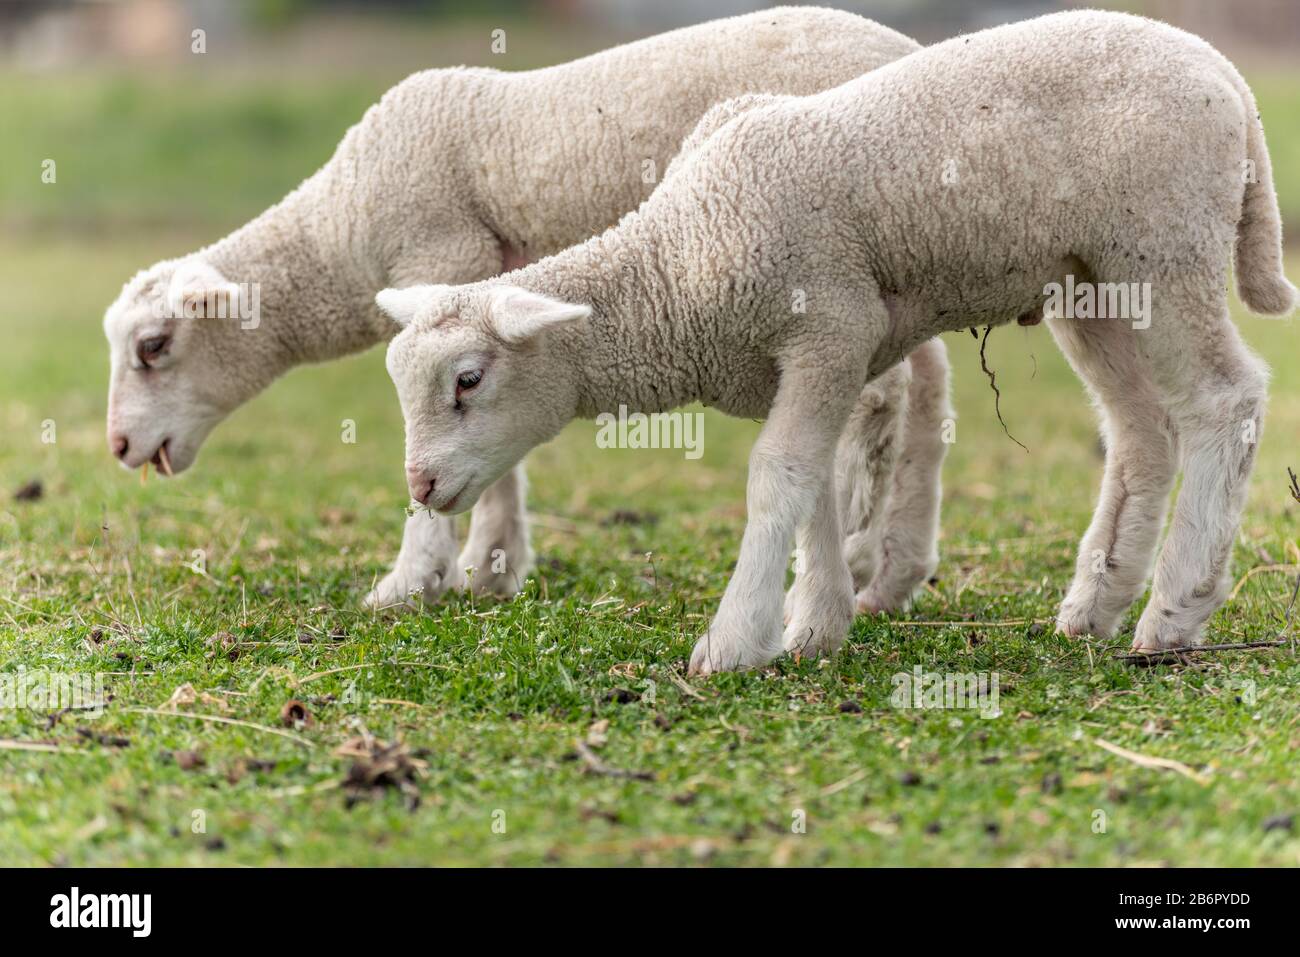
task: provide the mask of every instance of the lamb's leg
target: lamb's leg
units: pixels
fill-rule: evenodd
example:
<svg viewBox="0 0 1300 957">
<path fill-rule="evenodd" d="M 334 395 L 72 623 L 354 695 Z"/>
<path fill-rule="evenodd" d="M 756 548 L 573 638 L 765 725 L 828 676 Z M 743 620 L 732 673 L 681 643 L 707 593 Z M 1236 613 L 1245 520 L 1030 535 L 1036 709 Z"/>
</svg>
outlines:
<svg viewBox="0 0 1300 957">
<path fill-rule="evenodd" d="M 1221 280 L 1205 298 L 1186 297 L 1171 309 L 1156 298 L 1156 313 L 1147 340 L 1177 433 L 1183 477 L 1170 528 L 1156 567 L 1151 598 L 1135 628 L 1134 650 L 1153 650 L 1199 644 L 1205 623 L 1225 599 L 1229 582 L 1230 560 L 1256 452 L 1266 400 L 1267 370 L 1263 363 L 1247 350 L 1228 316 Z M 1163 328 L 1159 324 L 1161 308 L 1166 310 Z"/>
<path fill-rule="evenodd" d="M 781 595 L 786 563 L 796 531 L 817 518 L 812 538 L 818 542 L 817 560 L 842 566 L 842 607 L 825 610 L 825 621 L 811 626 L 825 645 L 839 645 L 844 635 L 830 636 L 831 619 L 842 619 L 846 627 L 851 614 L 850 581 L 838 543 L 839 533 L 831 498 L 834 449 L 855 398 L 827 388 L 827 383 L 856 377 L 861 382 L 869 351 L 864 349 L 862 366 L 852 369 L 844 355 L 807 354 L 783 364 L 781 382 L 772 409 L 752 450 L 747 488 L 748 519 L 736 567 L 711 625 L 692 650 L 690 673 L 699 674 L 761 666 L 781 653 L 783 644 Z M 824 543 L 833 529 L 836 546 L 828 551 Z M 834 577 L 829 575 L 823 586 L 829 589 Z M 824 503 L 818 515 L 818 498 Z M 848 342 L 844 352 L 853 352 Z"/>
<path fill-rule="evenodd" d="M 405 605 L 415 607 L 433 600 L 449 588 L 459 587 L 460 579 L 454 559 L 457 543 L 454 518 L 422 510 L 408 517 L 404 530 L 401 548 L 393 568 L 366 597 L 365 606 L 372 608 L 387 608 Z"/>
<path fill-rule="evenodd" d="M 844 532 L 843 550 L 852 575 L 858 613 L 902 610 L 937 567 L 942 464 L 948 450 L 944 437 L 945 420 L 953 419 L 948 393 L 949 366 L 943 341 L 936 339 L 924 343 L 907 359 L 867 385 L 851 413 L 836 452 L 837 499 Z M 798 575 L 786 597 L 785 621 L 792 619 L 802 579 Z"/>
<path fill-rule="evenodd" d="M 470 529 L 465 546 L 455 566 L 463 573 L 468 587 L 476 593 L 491 593 L 501 597 L 510 597 L 520 590 L 533 565 L 525 503 L 526 476 L 521 463 L 487 489 L 472 510 Z"/>
<path fill-rule="evenodd" d="M 1049 317 L 1046 322 L 1058 345 L 1089 390 L 1099 410 L 1106 451 L 1105 471 L 1094 517 L 1079 546 L 1074 580 L 1058 612 L 1057 629 L 1067 635 L 1113 636 L 1131 604 L 1142 594 L 1150 575 L 1176 472 L 1176 436 L 1140 338 L 1150 330 L 1134 330 L 1129 323 L 1116 319 L 1069 319 Z"/>
<path fill-rule="evenodd" d="M 904 610 L 917 590 L 933 575 L 938 565 L 939 514 L 942 495 L 941 471 L 949 447 L 945 439 L 945 423 L 955 418 L 949 401 L 949 367 L 945 345 L 937 338 L 920 345 L 906 360 L 911 373 L 906 392 L 901 448 L 883 499 L 863 541 L 861 532 L 851 532 L 845 546 L 852 568 L 864 564 L 858 556 L 867 552 L 877 557 L 877 572 L 868 579 L 858 577 L 855 569 L 856 609 L 860 612 Z M 889 478 L 889 471 L 879 473 Z"/>
<path fill-rule="evenodd" d="M 804 658 L 834 653 L 844 641 L 853 617 L 853 583 L 849 568 L 844 559 L 834 483 L 829 478 L 818 491 L 811 520 L 796 531 L 796 552 L 798 559 L 797 587 L 791 589 L 792 599 L 787 601 L 787 625 L 781 641 L 785 650 Z"/>
<path fill-rule="evenodd" d="M 843 538 L 842 550 L 850 570 L 855 592 L 864 589 L 876 578 L 881 566 L 882 527 L 895 493 L 896 463 L 905 440 L 907 393 L 911 378 L 911 364 L 902 362 L 869 383 L 858 398 L 837 446 L 835 463 L 838 509 Z"/>
<path fill-rule="evenodd" d="M 881 527 L 884 512 L 890 500 L 894 466 L 903 440 L 904 415 L 911 372 L 909 364 L 904 361 L 870 382 L 862 391 L 850 414 L 836 449 L 835 460 L 835 501 L 843 535 L 842 550 L 848 564 L 855 590 L 862 588 L 876 576 L 879 567 Z M 799 603 L 805 577 L 807 546 L 800 540 L 796 546 L 795 580 L 786 594 L 784 620 L 789 624 Z"/>
</svg>

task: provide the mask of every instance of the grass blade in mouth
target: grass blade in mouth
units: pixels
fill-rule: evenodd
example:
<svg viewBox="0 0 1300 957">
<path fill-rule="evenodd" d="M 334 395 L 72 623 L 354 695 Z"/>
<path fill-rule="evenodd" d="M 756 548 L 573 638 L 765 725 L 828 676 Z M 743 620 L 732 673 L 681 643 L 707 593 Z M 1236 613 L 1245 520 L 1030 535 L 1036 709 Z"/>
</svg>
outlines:
<svg viewBox="0 0 1300 957">
<path fill-rule="evenodd" d="M 158 453 L 162 471 L 169 477 L 173 477 L 173 472 L 170 463 L 169 458 L 165 444 L 160 447 Z"/>
</svg>

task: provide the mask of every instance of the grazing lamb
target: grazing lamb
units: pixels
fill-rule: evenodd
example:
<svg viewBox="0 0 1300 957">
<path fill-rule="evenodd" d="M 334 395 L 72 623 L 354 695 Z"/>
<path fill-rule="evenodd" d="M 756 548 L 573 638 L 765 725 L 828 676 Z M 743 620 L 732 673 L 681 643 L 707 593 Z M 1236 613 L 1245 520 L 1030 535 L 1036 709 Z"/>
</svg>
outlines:
<svg viewBox="0 0 1300 957">
<path fill-rule="evenodd" d="M 1151 283 L 1145 316 L 1089 318 L 1083 295 L 1047 315 L 1052 332 L 1104 409 L 1108 458 L 1101 500 L 1058 624 L 1064 633 L 1111 636 L 1148 577 L 1177 463 L 1185 479 L 1133 647 L 1150 650 L 1195 643 L 1220 602 L 1266 397 L 1266 372 L 1228 320 L 1225 285 L 1234 242 L 1239 295 L 1256 312 L 1286 313 L 1296 292 L 1281 274 L 1281 229 L 1263 132 L 1250 91 L 1231 64 L 1203 41 L 1166 25 L 1117 13 L 1056 14 L 943 42 L 831 91 L 752 104 L 710 135 L 638 210 L 598 237 L 498 280 L 381 292 L 378 304 L 407 328 L 391 342 L 386 360 L 406 417 L 407 467 L 412 495 L 437 511 L 456 512 L 571 419 L 626 405 L 649 413 L 700 399 L 731 414 L 767 418 L 749 459 L 748 519 L 734 575 L 690 662 L 696 674 L 761 665 L 787 649 L 824 654 L 842 644 L 854 610 L 834 481 L 834 449 L 854 415 L 854 395 L 927 339 L 945 331 L 1039 318 L 1060 284 Z M 804 552 L 804 570 L 782 631 L 781 588 L 792 538 Z"/>
<path fill-rule="evenodd" d="M 130 280 L 105 317 L 112 362 L 108 423 L 109 446 L 129 469 L 153 463 L 178 472 L 190 466 L 207 434 L 227 414 L 296 364 L 340 358 L 388 339 L 397 330 L 372 303 L 384 286 L 428 281 L 467 282 L 495 275 L 528 257 L 553 253 L 601 231 L 645 198 L 691 128 L 713 103 L 752 91 L 806 94 L 826 89 L 919 49 L 915 42 L 878 24 L 846 13 L 816 8 L 779 8 L 662 34 L 554 68 L 520 73 L 458 68 L 420 72 L 390 90 L 345 137 L 333 158 L 286 199 L 226 238 L 189 256 L 159 263 Z M 939 494 L 940 422 L 946 414 L 947 366 L 941 343 L 921 345 L 916 364 L 894 380 L 871 426 L 886 443 L 902 444 L 896 496 L 889 496 L 891 466 L 860 477 L 848 494 L 864 502 L 855 548 L 865 607 L 899 607 L 934 566 Z M 453 523 L 418 513 L 408 521 L 396 566 L 367 599 L 382 607 L 463 584 L 465 567 L 475 566 L 474 588 L 512 594 L 531 567 L 521 468 L 502 476 L 477 502 L 466 547 L 457 559 Z M 188 322 L 173 318 L 202 307 L 234 318 Z M 507 569 L 492 559 L 503 548 Z M 906 429 L 895 421 L 909 407 Z M 870 521 L 885 507 L 888 521 Z"/>
</svg>

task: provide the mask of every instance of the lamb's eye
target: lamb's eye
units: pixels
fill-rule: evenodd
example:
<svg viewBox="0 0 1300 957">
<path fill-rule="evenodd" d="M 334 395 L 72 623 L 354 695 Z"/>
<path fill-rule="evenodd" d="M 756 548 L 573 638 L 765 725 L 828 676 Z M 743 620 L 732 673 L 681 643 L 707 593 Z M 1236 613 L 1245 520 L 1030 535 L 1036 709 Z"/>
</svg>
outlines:
<svg viewBox="0 0 1300 957">
<path fill-rule="evenodd" d="M 164 353 L 170 342 L 170 337 L 166 335 L 160 335 L 143 338 L 137 344 L 137 358 L 146 366 Z"/>
<path fill-rule="evenodd" d="M 477 386 L 481 380 L 483 375 L 482 370 L 475 370 L 462 373 L 457 377 L 457 394 L 471 390 Z"/>
</svg>

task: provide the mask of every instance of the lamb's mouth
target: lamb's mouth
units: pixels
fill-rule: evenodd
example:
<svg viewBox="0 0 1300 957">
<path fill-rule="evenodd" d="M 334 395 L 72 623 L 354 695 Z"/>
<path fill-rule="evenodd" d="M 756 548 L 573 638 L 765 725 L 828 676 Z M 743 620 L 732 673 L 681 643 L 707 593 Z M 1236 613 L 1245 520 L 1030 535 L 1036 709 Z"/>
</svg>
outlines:
<svg viewBox="0 0 1300 957">
<path fill-rule="evenodd" d="M 471 476 L 452 497 L 434 508 L 434 511 L 445 514 L 450 512 L 454 507 L 460 497 L 471 484 L 472 478 Z"/>
<path fill-rule="evenodd" d="M 162 442 L 149 461 L 153 464 L 158 472 L 171 478 L 175 473 L 172 466 L 169 452 L 170 438 L 166 438 Z"/>
</svg>

